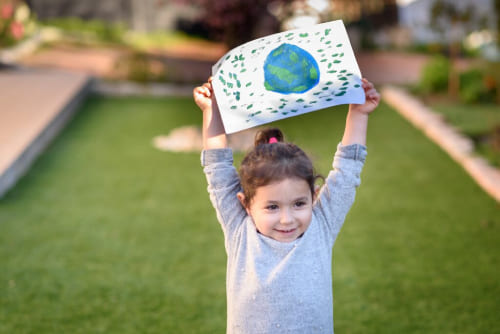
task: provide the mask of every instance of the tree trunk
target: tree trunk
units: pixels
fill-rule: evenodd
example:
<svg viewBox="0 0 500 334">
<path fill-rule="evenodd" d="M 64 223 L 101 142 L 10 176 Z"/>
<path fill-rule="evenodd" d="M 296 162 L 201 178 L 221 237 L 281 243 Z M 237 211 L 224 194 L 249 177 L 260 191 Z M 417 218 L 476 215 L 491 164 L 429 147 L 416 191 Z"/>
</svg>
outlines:
<svg viewBox="0 0 500 334">
<path fill-rule="evenodd" d="M 450 55 L 449 53 L 450 61 L 449 77 L 448 84 L 448 94 L 454 101 L 458 98 L 460 86 L 460 80 L 458 70 L 456 69 L 456 65 L 459 55 L 460 46 L 459 42 L 451 42 L 449 49 Z"/>
</svg>

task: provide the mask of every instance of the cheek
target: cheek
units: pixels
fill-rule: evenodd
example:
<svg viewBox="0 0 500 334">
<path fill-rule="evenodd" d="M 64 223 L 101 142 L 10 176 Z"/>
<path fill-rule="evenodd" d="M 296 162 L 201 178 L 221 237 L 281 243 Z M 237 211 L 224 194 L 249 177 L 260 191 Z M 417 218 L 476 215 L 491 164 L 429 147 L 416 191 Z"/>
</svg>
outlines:
<svg viewBox="0 0 500 334">
<path fill-rule="evenodd" d="M 304 224 L 309 224 L 312 219 L 312 210 L 304 210 L 304 212 L 301 212 L 299 218 Z"/>
<path fill-rule="evenodd" d="M 279 221 L 279 215 L 274 214 L 270 213 L 257 212 L 252 215 L 251 216 L 256 226 L 261 230 L 272 228 L 274 224 L 278 221 Z"/>
</svg>

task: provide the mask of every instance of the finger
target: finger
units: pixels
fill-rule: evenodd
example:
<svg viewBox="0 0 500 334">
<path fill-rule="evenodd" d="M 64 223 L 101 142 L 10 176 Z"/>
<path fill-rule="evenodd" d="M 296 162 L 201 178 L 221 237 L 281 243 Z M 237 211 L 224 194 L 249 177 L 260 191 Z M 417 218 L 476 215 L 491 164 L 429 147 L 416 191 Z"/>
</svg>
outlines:
<svg viewBox="0 0 500 334">
<path fill-rule="evenodd" d="M 210 97 L 211 95 L 211 90 L 204 86 L 199 86 L 201 87 L 196 87 L 193 92 L 194 95 L 197 96 L 202 95 L 206 97 Z"/>
<path fill-rule="evenodd" d="M 196 94 L 197 95 L 201 94 L 202 87 L 195 87 L 193 90 L 193 94 L 196 98 Z"/>
<path fill-rule="evenodd" d="M 211 95 L 211 90 L 207 83 L 204 84 L 204 85 L 200 87 L 200 93 L 207 97 L 210 97 Z"/>
<path fill-rule="evenodd" d="M 213 89 L 211 83 L 206 83 L 202 86 L 209 92 L 205 95 L 208 97 L 210 97 L 212 94 Z"/>
<path fill-rule="evenodd" d="M 381 95 L 374 89 L 369 90 L 366 94 L 366 96 L 371 97 L 378 97 Z"/>
<path fill-rule="evenodd" d="M 366 92 L 374 88 L 374 86 L 371 82 L 367 81 L 363 82 L 363 85 L 362 85 L 365 91 Z"/>
<path fill-rule="evenodd" d="M 372 100 L 373 101 L 378 103 L 380 100 L 380 94 L 376 91 L 372 93 L 367 95 L 368 99 Z"/>
</svg>

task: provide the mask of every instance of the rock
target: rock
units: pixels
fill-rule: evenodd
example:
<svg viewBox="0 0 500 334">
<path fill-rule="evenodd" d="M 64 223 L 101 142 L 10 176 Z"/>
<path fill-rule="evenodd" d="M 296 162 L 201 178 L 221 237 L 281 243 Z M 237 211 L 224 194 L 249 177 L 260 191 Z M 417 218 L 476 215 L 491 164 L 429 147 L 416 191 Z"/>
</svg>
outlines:
<svg viewBox="0 0 500 334">
<path fill-rule="evenodd" d="M 200 152 L 202 149 L 202 137 L 201 128 L 194 126 L 186 126 L 178 128 L 171 131 L 168 135 L 153 137 L 153 146 L 162 151 L 181 152 Z M 228 136 L 228 145 L 235 151 L 245 152 L 252 148 L 255 136 L 255 135 L 258 130 L 254 129 L 250 129 L 229 135 Z"/>
</svg>

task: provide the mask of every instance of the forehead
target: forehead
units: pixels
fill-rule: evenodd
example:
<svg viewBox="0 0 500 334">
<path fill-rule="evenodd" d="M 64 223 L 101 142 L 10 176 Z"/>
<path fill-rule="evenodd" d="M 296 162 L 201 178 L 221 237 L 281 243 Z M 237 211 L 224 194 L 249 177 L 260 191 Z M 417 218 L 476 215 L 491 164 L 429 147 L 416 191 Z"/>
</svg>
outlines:
<svg viewBox="0 0 500 334">
<path fill-rule="evenodd" d="M 308 184 L 305 180 L 296 178 L 285 178 L 285 179 L 271 183 L 267 185 L 263 186 L 257 188 L 254 198 L 255 201 L 260 201 L 279 200 L 284 201 L 289 200 L 293 200 L 298 198 L 311 196 L 311 192 L 310 188 Z"/>
</svg>

